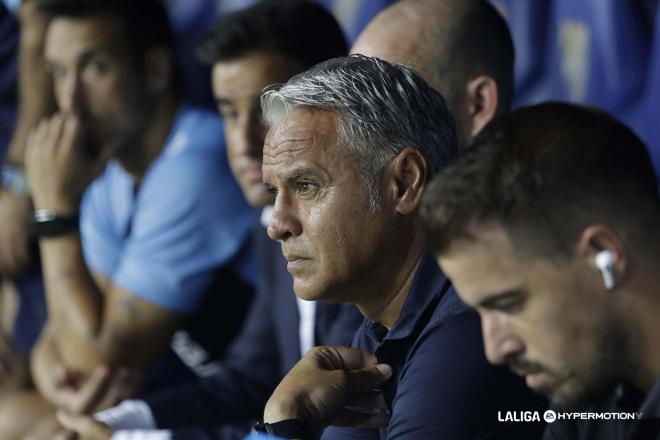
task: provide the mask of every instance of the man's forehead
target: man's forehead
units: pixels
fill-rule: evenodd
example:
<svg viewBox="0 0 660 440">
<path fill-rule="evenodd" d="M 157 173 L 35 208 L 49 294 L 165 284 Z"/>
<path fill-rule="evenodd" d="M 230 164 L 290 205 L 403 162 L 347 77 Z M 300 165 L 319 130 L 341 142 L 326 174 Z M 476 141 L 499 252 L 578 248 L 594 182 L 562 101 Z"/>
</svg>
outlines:
<svg viewBox="0 0 660 440">
<path fill-rule="evenodd" d="M 337 115 L 333 112 L 303 108 L 297 108 L 286 115 L 275 120 L 267 132 L 264 148 L 264 153 L 275 154 L 281 151 L 311 148 L 318 150 L 323 150 L 336 143 L 337 135 Z"/>
<path fill-rule="evenodd" d="M 58 17 L 52 20 L 47 30 L 45 53 L 47 57 L 53 57 L 60 54 L 76 55 L 80 53 L 95 50 L 104 50 L 110 52 L 115 52 L 117 48 L 125 43 L 121 29 L 121 22 L 118 17 L 106 13 L 102 14 L 80 17 Z"/>
</svg>

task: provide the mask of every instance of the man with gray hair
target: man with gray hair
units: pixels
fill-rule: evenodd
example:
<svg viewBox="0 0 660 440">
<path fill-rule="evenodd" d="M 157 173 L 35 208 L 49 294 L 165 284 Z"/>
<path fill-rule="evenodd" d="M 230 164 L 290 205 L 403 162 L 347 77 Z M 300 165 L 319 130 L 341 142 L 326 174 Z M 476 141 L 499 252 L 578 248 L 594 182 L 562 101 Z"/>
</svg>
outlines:
<svg viewBox="0 0 660 440">
<path fill-rule="evenodd" d="M 450 283 L 426 251 L 426 241 L 418 220 L 418 206 L 427 181 L 458 151 L 454 121 L 444 99 L 409 68 L 374 58 L 354 56 L 326 61 L 262 96 L 262 109 L 270 127 L 264 146 L 263 167 L 264 182 L 276 197 L 268 234 L 280 242 L 294 282 L 294 291 L 301 299 L 354 303 L 366 318 L 351 344 L 376 356 L 346 348 L 325 347 L 313 350 L 280 385 L 266 407 L 264 422 L 256 429 L 290 438 L 311 437 L 328 425 L 347 425 L 382 429 L 329 428 L 323 438 L 539 438 L 542 425 L 499 423 L 497 411 L 531 410 L 543 408 L 546 403 L 531 396 L 521 380 L 501 368 L 488 366 L 482 347 L 479 317 L 458 299 Z M 345 371 L 354 365 L 342 362 L 347 352 L 376 365 L 375 359 L 392 367 L 382 367 L 380 378 L 392 377 L 374 393 L 374 383 L 361 381 L 361 372 Z"/>
</svg>

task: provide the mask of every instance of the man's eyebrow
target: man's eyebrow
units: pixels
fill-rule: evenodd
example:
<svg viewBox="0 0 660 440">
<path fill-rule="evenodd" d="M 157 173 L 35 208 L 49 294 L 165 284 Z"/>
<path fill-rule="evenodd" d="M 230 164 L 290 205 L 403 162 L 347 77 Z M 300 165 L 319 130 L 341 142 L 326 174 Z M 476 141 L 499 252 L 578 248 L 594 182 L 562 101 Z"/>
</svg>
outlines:
<svg viewBox="0 0 660 440">
<path fill-rule="evenodd" d="M 302 178 L 307 177 L 311 177 L 319 175 L 314 169 L 308 167 L 304 167 L 300 168 L 294 170 L 288 174 L 284 178 L 285 182 L 290 183 L 296 182 Z"/>
<path fill-rule="evenodd" d="M 478 302 L 474 307 L 481 308 L 492 309 L 498 307 L 498 303 L 519 299 L 524 296 L 524 291 L 517 288 L 498 293 L 492 294 Z"/>
<path fill-rule="evenodd" d="M 219 97 L 215 99 L 216 105 L 220 106 L 221 105 L 233 105 L 233 103 L 230 99 L 222 97 Z"/>
<path fill-rule="evenodd" d="M 106 48 L 98 47 L 93 47 L 88 49 L 83 50 L 77 57 L 76 64 L 79 66 L 83 66 L 96 56 L 103 55 L 114 57 L 115 53 L 111 50 Z M 58 64 L 47 52 L 44 57 L 48 67 L 52 68 Z"/>
</svg>

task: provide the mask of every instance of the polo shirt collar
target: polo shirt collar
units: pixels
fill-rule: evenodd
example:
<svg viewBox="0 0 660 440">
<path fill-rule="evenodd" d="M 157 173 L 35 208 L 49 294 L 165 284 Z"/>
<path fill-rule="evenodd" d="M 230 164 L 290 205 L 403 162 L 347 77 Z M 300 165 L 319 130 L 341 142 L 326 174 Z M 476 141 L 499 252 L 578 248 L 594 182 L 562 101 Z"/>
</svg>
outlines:
<svg viewBox="0 0 660 440">
<path fill-rule="evenodd" d="M 366 331 L 369 336 L 379 342 L 386 340 L 400 340 L 416 335 L 415 330 L 422 319 L 427 318 L 427 312 L 433 310 L 450 285 L 448 278 L 444 275 L 431 255 L 425 253 L 420 263 L 412 285 L 401 311 L 399 318 L 390 331 L 380 323 L 373 321 L 367 321 Z"/>
</svg>

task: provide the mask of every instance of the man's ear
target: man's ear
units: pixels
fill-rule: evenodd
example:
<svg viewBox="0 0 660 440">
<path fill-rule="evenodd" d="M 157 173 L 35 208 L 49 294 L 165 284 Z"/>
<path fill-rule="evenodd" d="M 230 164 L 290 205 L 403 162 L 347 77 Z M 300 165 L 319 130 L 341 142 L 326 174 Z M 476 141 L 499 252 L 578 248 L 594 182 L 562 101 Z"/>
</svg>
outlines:
<svg viewBox="0 0 660 440">
<path fill-rule="evenodd" d="M 144 63 L 144 70 L 147 88 L 151 92 L 159 92 L 170 88 L 174 76 L 172 59 L 173 55 L 171 50 L 162 46 L 155 46 L 146 51 Z"/>
<path fill-rule="evenodd" d="M 467 107 L 467 111 L 470 122 L 470 136 L 474 137 L 496 114 L 500 99 L 499 92 L 496 81 L 492 77 L 485 75 L 479 75 L 468 82 L 466 86 Z"/>
<path fill-rule="evenodd" d="M 390 164 L 390 169 L 388 187 L 398 213 L 402 215 L 407 215 L 413 212 L 418 208 L 425 186 L 428 173 L 427 161 L 419 150 L 412 147 L 406 147 L 398 154 Z"/>
<path fill-rule="evenodd" d="M 610 269 L 613 283 L 613 287 L 607 290 L 612 290 L 624 284 L 627 280 L 632 270 L 632 262 L 625 245 L 616 232 L 603 225 L 595 224 L 597 225 L 591 225 L 584 229 L 580 237 L 578 245 L 578 254 L 586 258 L 587 263 L 593 270 L 594 276 L 598 277 L 600 283 L 604 285 L 606 276 L 603 272 L 605 269 L 598 261 L 598 254 L 609 253 L 608 258 L 611 263 Z"/>
</svg>

